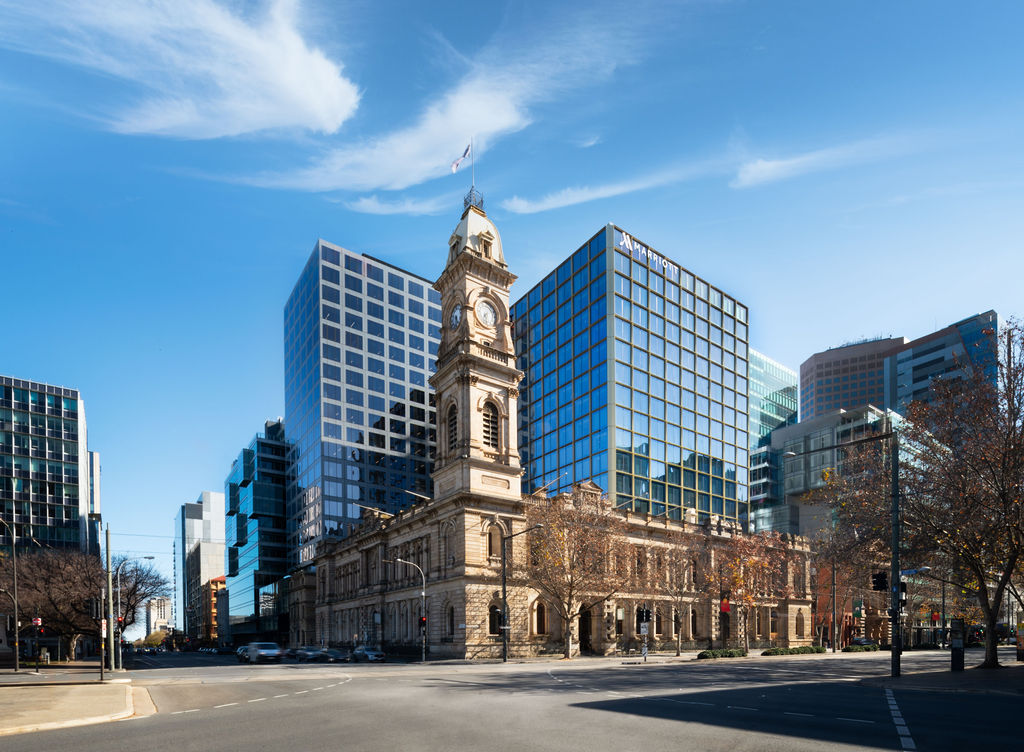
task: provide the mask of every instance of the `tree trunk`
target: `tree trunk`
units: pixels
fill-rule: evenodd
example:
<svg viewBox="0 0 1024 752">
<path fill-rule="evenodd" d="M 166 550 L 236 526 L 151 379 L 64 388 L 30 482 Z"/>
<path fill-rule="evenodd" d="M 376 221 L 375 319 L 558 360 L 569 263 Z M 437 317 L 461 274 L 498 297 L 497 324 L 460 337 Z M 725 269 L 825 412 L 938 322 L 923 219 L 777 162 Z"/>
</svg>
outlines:
<svg viewBox="0 0 1024 752">
<path fill-rule="evenodd" d="M 997 590 L 996 597 L 993 603 L 989 604 L 987 597 L 982 600 L 982 605 L 985 621 L 985 658 L 979 668 L 1000 668 L 998 659 L 996 626 L 1001 602 L 1000 594 Z"/>
<path fill-rule="evenodd" d="M 563 657 L 566 659 L 571 659 L 572 655 L 572 618 L 566 618 L 563 629 L 564 635 L 564 648 Z"/>
<path fill-rule="evenodd" d="M 679 628 L 676 631 L 676 652 L 675 654 L 678 658 L 681 654 L 682 628 L 683 626 L 681 618 L 680 620 Z"/>
<path fill-rule="evenodd" d="M 749 653 L 749 606 L 745 606 L 743 610 L 743 625 L 744 647 L 744 651 Z"/>
</svg>

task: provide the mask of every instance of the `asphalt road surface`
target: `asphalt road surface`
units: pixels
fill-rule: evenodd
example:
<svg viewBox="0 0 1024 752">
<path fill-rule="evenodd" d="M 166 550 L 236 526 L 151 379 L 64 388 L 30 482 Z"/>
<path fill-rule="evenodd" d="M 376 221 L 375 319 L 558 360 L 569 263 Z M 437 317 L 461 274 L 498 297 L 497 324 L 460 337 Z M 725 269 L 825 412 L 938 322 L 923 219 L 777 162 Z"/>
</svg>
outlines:
<svg viewBox="0 0 1024 752">
<path fill-rule="evenodd" d="M 636 664 L 609 659 L 500 665 L 292 664 L 261 666 L 238 665 L 220 656 L 187 659 L 156 656 L 132 673 L 135 685 L 147 687 L 159 713 L 134 720 L 4 738 L 4 752 L 76 752 L 118 749 L 176 752 L 230 750 L 289 752 L 431 750 L 588 750 L 729 750 L 940 750 L 1019 749 L 1018 697 L 889 690 L 860 683 L 860 678 L 887 676 L 890 656 L 883 653 L 832 657 L 806 656 L 766 660 Z M 949 665 L 947 654 L 905 655 L 905 669 Z"/>
</svg>

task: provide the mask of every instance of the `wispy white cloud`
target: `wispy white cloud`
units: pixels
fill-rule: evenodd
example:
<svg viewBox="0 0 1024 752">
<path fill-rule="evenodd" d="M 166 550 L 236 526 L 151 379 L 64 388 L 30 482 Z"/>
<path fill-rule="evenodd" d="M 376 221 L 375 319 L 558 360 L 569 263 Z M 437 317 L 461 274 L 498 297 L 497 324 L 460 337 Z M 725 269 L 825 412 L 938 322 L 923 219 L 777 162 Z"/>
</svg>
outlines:
<svg viewBox="0 0 1024 752">
<path fill-rule="evenodd" d="M 484 51 L 473 58 L 458 57 L 457 63 L 468 67 L 464 75 L 413 118 L 410 124 L 359 142 L 326 149 L 304 167 L 286 172 L 264 173 L 244 178 L 244 182 L 265 186 L 318 191 L 339 190 L 400 190 L 448 174 L 451 161 L 461 153 L 471 136 L 474 140 L 474 152 L 478 160 L 497 140 L 522 130 L 534 122 L 533 108 L 564 93 L 605 79 L 618 67 L 635 59 L 640 36 L 638 24 L 625 21 L 618 25 L 601 13 L 583 13 L 551 21 L 538 38 L 524 41 L 520 33 L 499 33 L 484 46 Z"/>
<path fill-rule="evenodd" d="M 724 173 L 728 169 L 728 165 L 718 160 L 710 160 L 702 162 L 678 166 L 665 170 L 622 181 L 593 186 L 582 186 L 565 188 L 534 200 L 514 196 L 502 202 L 502 207 L 515 213 L 530 214 L 571 206 L 595 200 L 613 197 Z"/>
<path fill-rule="evenodd" d="M 734 188 L 746 188 L 787 179 L 807 174 L 835 169 L 879 160 L 908 153 L 919 148 L 920 144 L 903 137 L 879 137 L 812 151 L 785 158 L 771 159 L 759 158 L 742 162 L 730 186 Z"/>
<path fill-rule="evenodd" d="M 356 109 L 360 98 L 357 87 L 342 75 L 341 66 L 305 40 L 299 30 L 298 0 L 274 0 L 260 5 L 258 12 L 244 13 L 237 4 L 228 5 L 210 0 L 32 0 L 5 0 L 0 3 L 0 46 L 55 59 L 137 85 L 142 94 L 133 102 L 101 116 L 111 129 L 122 132 L 199 139 L 238 135 L 278 129 L 297 129 L 333 134 Z"/>
<path fill-rule="evenodd" d="M 451 210 L 453 206 L 458 206 L 458 194 L 449 194 L 427 199 L 418 199 L 405 197 L 395 200 L 382 199 L 375 195 L 365 196 L 349 201 L 340 201 L 346 208 L 360 213 L 382 215 L 404 214 L 409 215 L 432 215 Z"/>
<path fill-rule="evenodd" d="M 602 139 L 599 135 L 593 135 L 581 138 L 575 144 L 580 148 L 590 148 L 600 143 Z"/>
</svg>

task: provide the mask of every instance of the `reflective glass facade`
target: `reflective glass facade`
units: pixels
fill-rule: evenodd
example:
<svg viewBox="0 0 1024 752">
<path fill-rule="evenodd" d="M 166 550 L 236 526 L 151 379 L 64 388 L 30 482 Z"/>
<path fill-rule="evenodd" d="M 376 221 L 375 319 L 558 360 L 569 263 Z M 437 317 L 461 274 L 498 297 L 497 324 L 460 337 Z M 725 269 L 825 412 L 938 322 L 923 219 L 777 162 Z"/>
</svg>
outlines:
<svg viewBox="0 0 1024 752">
<path fill-rule="evenodd" d="M 436 417 L 428 376 L 435 370 L 441 318 L 439 297 L 429 281 L 380 261 L 319 240 L 287 303 L 284 312 L 286 433 L 291 449 L 287 496 L 288 540 L 292 566 L 311 561 L 316 543 L 323 535 L 344 534 L 366 506 L 396 512 L 416 499 L 405 491 L 430 495 Z"/>
<path fill-rule="evenodd" d="M 279 422 L 267 422 L 264 433 L 256 436 L 234 462 L 225 483 L 226 584 L 228 592 L 229 621 L 234 639 L 239 640 L 246 622 L 254 635 L 258 630 L 258 593 L 261 588 L 283 577 L 287 571 L 287 550 L 285 504 L 287 445 L 284 441 L 284 425 Z"/>
<path fill-rule="evenodd" d="M 56 548 L 78 548 L 98 555 L 98 522 L 89 520 L 89 513 L 99 513 L 99 480 L 88 452 L 84 406 L 77 390 L 0 376 L 0 519 L 15 527 L 18 547 L 39 545 Z M 4 526 L 0 526 L 0 546 L 10 546 L 10 534 Z"/>
<path fill-rule="evenodd" d="M 610 493 L 620 507 L 680 519 L 684 510 L 748 520 L 748 318 L 745 306 L 618 228 L 609 224 L 513 306 L 518 366 L 526 374 L 520 393 L 519 445 L 526 472 L 526 491 L 545 485 L 552 490 L 565 490 L 573 483 L 591 478 Z"/>
<path fill-rule="evenodd" d="M 771 450 L 771 441 L 774 430 L 797 423 L 798 376 L 796 372 L 750 349 L 749 368 L 749 393 L 750 481 L 751 531 L 770 529 L 768 512 L 763 511 L 783 502 L 780 454 Z"/>
</svg>

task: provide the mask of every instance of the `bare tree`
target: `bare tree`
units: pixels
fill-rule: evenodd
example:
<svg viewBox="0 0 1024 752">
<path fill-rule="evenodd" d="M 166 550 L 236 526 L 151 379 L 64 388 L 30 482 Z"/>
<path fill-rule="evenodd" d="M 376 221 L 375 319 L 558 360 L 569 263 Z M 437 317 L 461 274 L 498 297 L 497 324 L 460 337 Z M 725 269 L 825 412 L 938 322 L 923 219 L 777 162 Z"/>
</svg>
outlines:
<svg viewBox="0 0 1024 752">
<path fill-rule="evenodd" d="M 722 542 L 719 554 L 723 573 L 723 589 L 729 593 L 730 609 L 735 603 L 740 620 L 738 627 L 743 636 L 744 650 L 749 649 L 750 609 L 767 600 L 774 600 L 786 597 L 789 591 L 787 574 L 790 556 L 787 543 L 780 534 L 773 532 L 764 532 L 750 535 L 736 535 Z"/>
<path fill-rule="evenodd" d="M 91 618 L 90 599 L 100 597 L 102 590 L 106 588 L 106 573 L 100 558 L 77 550 L 57 549 L 44 549 L 37 552 L 21 554 L 18 559 L 19 609 L 24 616 L 41 618 L 46 629 L 70 640 L 69 653 L 73 655 L 77 640 L 84 635 L 100 638 L 99 625 Z M 141 604 L 150 598 L 170 594 L 169 582 L 151 566 L 129 562 L 121 567 L 121 605 L 125 628 L 134 623 Z"/>
<path fill-rule="evenodd" d="M 526 517 L 529 526 L 541 526 L 531 533 L 531 556 L 527 568 L 527 579 L 557 610 L 562 622 L 565 658 L 571 658 L 573 651 L 572 627 L 574 619 L 615 595 L 628 580 L 631 550 L 626 541 L 627 527 L 621 513 L 615 510 L 598 487 L 588 482 L 574 486 L 572 492 L 549 498 L 526 497 Z"/>
</svg>

